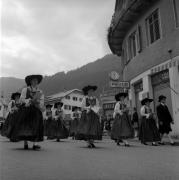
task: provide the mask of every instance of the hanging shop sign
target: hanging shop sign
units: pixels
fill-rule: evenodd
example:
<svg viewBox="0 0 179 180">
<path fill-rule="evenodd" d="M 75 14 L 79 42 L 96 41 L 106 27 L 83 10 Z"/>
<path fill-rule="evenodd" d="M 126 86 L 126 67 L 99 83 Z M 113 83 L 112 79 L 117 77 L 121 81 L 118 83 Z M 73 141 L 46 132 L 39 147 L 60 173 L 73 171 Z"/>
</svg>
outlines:
<svg viewBox="0 0 179 180">
<path fill-rule="evenodd" d="M 129 89 L 130 87 L 130 83 L 127 81 L 110 81 L 110 87 L 116 88 L 116 87 L 125 89 Z"/>
<path fill-rule="evenodd" d="M 108 104 L 103 104 L 103 109 L 106 110 L 113 110 L 115 106 L 115 103 L 106 103 Z"/>
</svg>

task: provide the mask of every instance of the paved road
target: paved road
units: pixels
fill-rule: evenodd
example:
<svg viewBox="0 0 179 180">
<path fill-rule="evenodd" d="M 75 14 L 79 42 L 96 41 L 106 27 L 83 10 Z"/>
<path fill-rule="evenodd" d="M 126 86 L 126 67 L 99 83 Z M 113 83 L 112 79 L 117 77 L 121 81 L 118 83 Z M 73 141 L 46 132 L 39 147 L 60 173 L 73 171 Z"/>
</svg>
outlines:
<svg viewBox="0 0 179 180">
<path fill-rule="evenodd" d="M 48 141 L 47 140 L 40 144 L 43 146 L 42 151 L 36 151 L 30 150 L 26 151 L 22 149 L 23 145 L 23 142 L 13 143 L 9 142 L 6 138 L 0 137 L 0 167 L 1 171 L 0 180 L 175 180 L 179 179 L 179 145 L 174 147 L 168 145 L 156 147 L 150 146 L 144 146 L 136 141 L 131 141 L 132 147 L 127 147 L 121 146 L 117 147 L 114 142 L 108 139 L 96 143 L 97 147 L 96 149 L 88 149 L 82 141 L 73 141 L 69 139 L 62 142 Z"/>
</svg>

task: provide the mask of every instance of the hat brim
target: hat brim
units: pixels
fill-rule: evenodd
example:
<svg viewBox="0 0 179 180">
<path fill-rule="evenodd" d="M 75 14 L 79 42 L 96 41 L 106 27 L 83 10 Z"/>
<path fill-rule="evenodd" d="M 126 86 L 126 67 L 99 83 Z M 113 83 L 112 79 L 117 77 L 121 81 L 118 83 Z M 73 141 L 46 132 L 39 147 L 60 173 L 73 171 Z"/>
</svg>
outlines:
<svg viewBox="0 0 179 180">
<path fill-rule="evenodd" d="M 15 100 L 15 97 L 19 96 L 20 98 L 21 94 L 22 93 L 17 92 L 15 94 L 14 92 L 11 96 L 11 99 L 14 100 Z"/>
<path fill-rule="evenodd" d="M 144 99 L 140 102 L 142 103 L 140 104 L 145 105 L 146 102 L 150 102 L 149 103 L 153 102 L 153 99 L 147 98 Z"/>
<path fill-rule="evenodd" d="M 159 96 L 158 102 L 162 102 L 160 101 L 167 98 L 168 97 L 161 95 L 163 96 Z"/>
<path fill-rule="evenodd" d="M 30 75 L 25 78 L 25 81 L 28 87 L 29 86 L 31 85 L 31 80 L 36 79 L 37 79 L 38 83 L 39 84 L 40 84 L 43 78 L 43 76 L 41 75 Z"/>
<path fill-rule="evenodd" d="M 63 104 L 62 102 L 57 102 L 59 103 L 55 103 L 54 108 L 57 108 L 59 104 L 62 108 Z"/>
<path fill-rule="evenodd" d="M 87 93 L 91 90 L 96 91 L 98 87 L 97 86 L 93 86 L 89 85 L 87 86 L 85 86 L 82 90 L 84 94 L 89 94 Z"/>
<path fill-rule="evenodd" d="M 128 95 L 128 93 L 119 93 L 115 95 L 115 96 L 116 101 L 119 101 L 121 97 L 127 97 Z"/>
<path fill-rule="evenodd" d="M 52 105 L 46 105 L 46 108 L 52 108 L 54 106 Z"/>
</svg>

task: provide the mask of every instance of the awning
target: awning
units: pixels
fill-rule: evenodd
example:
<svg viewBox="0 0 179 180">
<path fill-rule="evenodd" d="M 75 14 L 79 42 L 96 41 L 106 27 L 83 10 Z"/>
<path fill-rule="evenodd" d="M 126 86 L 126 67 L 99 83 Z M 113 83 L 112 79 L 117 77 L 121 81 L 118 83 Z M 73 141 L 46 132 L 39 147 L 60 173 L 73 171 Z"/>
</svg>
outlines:
<svg viewBox="0 0 179 180">
<path fill-rule="evenodd" d="M 175 60 L 172 60 L 169 62 L 163 64 L 155 67 L 151 69 L 151 74 L 153 74 L 163 71 L 172 67 L 179 66 L 179 59 Z"/>
</svg>

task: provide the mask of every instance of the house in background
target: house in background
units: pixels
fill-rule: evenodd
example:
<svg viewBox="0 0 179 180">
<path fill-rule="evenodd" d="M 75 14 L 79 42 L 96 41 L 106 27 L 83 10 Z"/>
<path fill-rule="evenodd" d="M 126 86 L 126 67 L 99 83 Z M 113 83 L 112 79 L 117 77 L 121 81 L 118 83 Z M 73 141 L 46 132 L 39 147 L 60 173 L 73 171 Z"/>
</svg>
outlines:
<svg viewBox="0 0 179 180">
<path fill-rule="evenodd" d="M 6 101 L 3 97 L 2 95 L 0 98 L 0 127 L 1 125 L 4 121 L 5 117 L 6 119 L 8 105 Z"/>
<path fill-rule="evenodd" d="M 179 136 L 179 0 L 116 0 L 114 13 L 108 33 L 108 43 L 110 48 L 113 53 L 121 57 L 123 69 L 123 81 L 130 81 L 130 91 L 129 96 L 132 106 L 137 107 L 138 113 L 141 105 L 140 103 L 141 99 L 147 96 L 154 99 L 152 107 L 155 112 L 158 104 L 158 97 L 162 94 L 167 97 L 167 104 L 174 120 L 173 131 L 173 135 Z"/>
<path fill-rule="evenodd" d="M 65 119 L 69 120 L 70 119 L 72 118 L 72 113 L 73 115 L 72 109 L 75 105 L 76 106 L 81 108 L 83 96 L 84 96 L 82 91 L 78 89 L 71 89 L 73 90 L 69 90 L 64 92 L 59 92 L 59 93 L 48 96 L 45 99 L 45 106 L 46 104 L 50 104 L 54 105 L 57 102 L 61 101 L 64 104 L 62 109 L 64 110 L 65 115 Z"/>
</svg>

